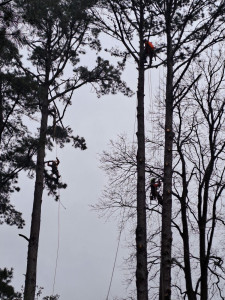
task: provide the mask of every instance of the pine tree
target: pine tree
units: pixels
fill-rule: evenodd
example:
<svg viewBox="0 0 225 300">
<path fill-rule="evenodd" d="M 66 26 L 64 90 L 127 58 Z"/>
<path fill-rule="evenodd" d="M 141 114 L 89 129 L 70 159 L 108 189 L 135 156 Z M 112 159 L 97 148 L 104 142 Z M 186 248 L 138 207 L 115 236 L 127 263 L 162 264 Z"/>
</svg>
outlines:
<svg viewBox="0 0 225 300">
<path fill-rule="evenodd" d="M 17 292 L 15 292 L 14 288 L 10 284 L 13 277 L 13 269 L 9 270 L 5 268 L 4 269 L 0 269 L 0 299 L 3 300 L 12 300 L 21 299 L 21 294 Z"/>
<path fill-rule="evenodd" d="M 21 228 L 24 224 L 21 213 L 16 210 L 10 203 L 10 194 L 19 190 L 18 181 L 18 174 L 23 170 L 31 170 L 34 166 L 32 161 L 32 157 L 35 151 L 35 140 L 24 123 L 23 117 L 31 115 L 34 113 L 37 107 L 37 102 L 35 105 L 35 85 L 32 79 L 19 70 L 16 66 L 16 62 L 20 59 L 18 47 L 22 44 L 23 38 L 18 28 L 18 18 L 16 9 L 13 4 L 13 1 L 6 1 L 1 3 L 0 10 L 0 63 L 1 67 L 0 74 L 0 161 L 0 223 L 4 222 L 10 225 L 16 225 Z"/>
<path fill-rule="evenodd" d="M 27 46 L 29 53 L 29 58 L 36 70 L 36 72 L 30 70 L 18 62 L 19 66 L 25 73 L 30 75 L 37 83 L 38 87 L 38 97 L 41 116 L 40 130 L 37 147 L 36 177 L 30 235 L 28 249 L 27 268 L 25 286 L 24 299 L 28 300 L 34 299 L 36 282 L 38 246 L 40 230 L 42 196 L 44 188 L 44 181 L 49 184 L 50 190 L 55 190 L 56 185 L 48 180 L 45 168 L 45 157 L 46 147 L 52 147 L 52 140 L 55 138 L 62 145 L 69 139 L 74 143 L 74 147 L 78 147 L 84 150 L 86 146 L 83 138 L 71 136 L 71 132 L 70 128 L 64 126 L 62 122 L 65 111 L 71 103 L 71 99 L 75 90 L 88 83 L 94 85 L 99 96 L 111 92 L 115 93 L 118 89 L 125 94 L 129 95 L 130 91 L 120 79 L 121 67 L 114 68 L 109 62 L 98 57 L 94 68 L 90 70 L 80 64 L 80 55 L 85 54 L 85 45 L 97 51 L 100 50 L 100 44 L 97 37 L 99 31 L 95 28 L 91 26 L 91 16 L 87 13 L 87 9 L 96 1 L 86 1 L 85 3 L 77 0 L 70 0 L 66 1 L 58 0 L 53 1 L 49 0 L 37 0 L 33 1 L 19 0 L 17 2 L 24 20 L 29 28 L 30 35 L 27 41 Z M 67 77 L 63 75 L 65 68 L 69 63 L 73 70 L 73 74 Z M 48 125 L 49 116 L 53 114 L 53 125 L 51 129 Z M 58 106 L 59 101 L 64 107 L 63 111 L 61 115 Z M 62 188 L 66 186 L 59 183 L 56 188 Z"/>
</svg>

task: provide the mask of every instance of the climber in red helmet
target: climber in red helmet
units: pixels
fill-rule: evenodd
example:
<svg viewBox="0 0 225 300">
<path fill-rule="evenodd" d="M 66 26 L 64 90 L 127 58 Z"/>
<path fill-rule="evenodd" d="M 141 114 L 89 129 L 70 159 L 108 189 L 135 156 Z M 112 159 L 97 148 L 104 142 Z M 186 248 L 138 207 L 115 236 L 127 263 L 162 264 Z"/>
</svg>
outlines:
<svg viewBox="0 0 225 300">
<path fill-rule="evenodd" d="M 155 48 L 153 44 L 149 41 L 145 39 L 144 42 L 145 46 L 144 51 L 144 62 L 146 63 L 147 61 L 147 57 L 149 57 L 149 67 L 151 67 L 153 58 L 154 57 L 156 58 Z"/>
</svg>

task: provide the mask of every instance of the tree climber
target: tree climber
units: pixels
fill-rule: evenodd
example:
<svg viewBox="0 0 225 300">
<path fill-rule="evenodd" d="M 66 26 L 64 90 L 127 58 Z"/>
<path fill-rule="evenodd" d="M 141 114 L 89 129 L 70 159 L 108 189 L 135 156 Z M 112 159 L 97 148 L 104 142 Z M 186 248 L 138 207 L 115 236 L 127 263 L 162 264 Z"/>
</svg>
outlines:
<svg viewBox="0 0 225 300">
<path fill-rule="evenodd" d="M 52 177 L 54 174 L 56 177 L 57 178 L 53 177 L 55 180 L 56 178 L 56 183 L 58 183 L 58 181 L 61 176 L 60 174 L 59 176 L 58 166 L 60 162 L 58 158 L 56 156 L 56 160 L 52 160 L 47 162 L 48 166 L 50 166 L 52 170 L 51 169 L 52 173 Z"/>
<path fill-rule="evenodd" d="M 159 179 L 156 183 L 156 178 L 152 178 L 150 181 L 151 192 L 150 199 L 151 200 L 158 200 L 158 202 L 161 206 L 162 204 L 162 196 L 159 194 L 158 189 L 161 185 L 161 183 Z"/>
<path fill-rule="evenodd" d="M 145 39 L 144 42 L 145 46 L 144 51 L 144 63 L 148 62 L 147 61 L 147 57 L 149 57 L 149 67 L 151 67 L 153 58 L 154 56 L 156 60 L 155 46 L 154 48 L 154 46 L 151 42 Z"/>
</svg>

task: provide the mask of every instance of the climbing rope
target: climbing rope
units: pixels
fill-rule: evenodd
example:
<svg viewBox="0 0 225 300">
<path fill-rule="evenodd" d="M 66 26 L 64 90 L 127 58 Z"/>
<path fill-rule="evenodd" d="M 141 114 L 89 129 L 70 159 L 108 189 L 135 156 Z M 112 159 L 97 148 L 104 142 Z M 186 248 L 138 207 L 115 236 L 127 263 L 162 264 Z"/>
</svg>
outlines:
<svg viewBox="0 0 225 300">
<path fill-rule="evenodd" d="M 151 76 L 151 72 L 149 68 L 148 75 L 148 84 L 149 94 L 149 98 L 150 114 L 151 129 L 150 133 L 151 131 L 151 137 L 152 141 L 154 138 L 153 133 L 154 119 L 153 121 L 154 117 L 154 108 L 152 96 L 152 87 Z"/>
<path fill-rule="evenodd" d="M 55 267 L 54 276 L 53 285 L 52 294 L 54 297 L 55 285 L 57 272 L 58 262 L 59 253 L 60 243 L 60 205 L 61 205 L 65 208 L 61 203 L 60 198 L 60 190 L 58 187 L 57 191 L 58 205 L 58 210 L 57 227 L 57 232 L 58 230 L 57 239 L 57 247 L 56 258 Z M 56 159 L 58 156 L 58 149 L 55 134 L 55 129 L 54 127 L 53 138 L 53 139 L 55 143 L 55 149 Z M 55 126 L 56 128 L 56 123 Z"/>
<path fill-rule="evenodd" d="M 60 206 L 62 206 L 66 211 L 66 208 L 62 203 L 60 199 L 60 190 L 59 187 L 57 191 L 58 205 L 58 210 L 57 227 L 57 232 L 58 230 L 57 239 L 57 249 L 56 256 L 55 269 L 54 274 L 53 287 L 53 291 L 52 295 L 54 295 L 55 287 L 56 277 L 57 273 L 58 261 L 59 256 L 60 242 Z M 57 145 L 56 147 L 56 158 L 57 156 Z"/>
<path fill-rule="evenodd" d="M 122 222 L 119 234 L 117 246 L 114 262 L 113 268 L 112 272 L 109 286 L 107 295 L 106 300 L 108 300 L 109 295 L 111 288 L 113 277 L 115 269 L 117 259 L 119 248 L 122 232 L 124 225 L 124 214 L 125 210 L 123 210 Z"/>
<path fill-rule="evenodd" d="M 54 295 L 55 288 L 55 284 L 57 272 L 58 260 L 59 255 L 60 239 L 60 203 L 61 205 L 60 200 L 60 191 L 58 188 L 58 198 L 59 196 L 58 205 L 58 218 L 57 223 L 58 221 L 57 232 L 58 230 L 57 239 L 57 252 L 56 257 L 55 268 L 53 284 L 53 290 L 52 295 Z"/>
</svg>

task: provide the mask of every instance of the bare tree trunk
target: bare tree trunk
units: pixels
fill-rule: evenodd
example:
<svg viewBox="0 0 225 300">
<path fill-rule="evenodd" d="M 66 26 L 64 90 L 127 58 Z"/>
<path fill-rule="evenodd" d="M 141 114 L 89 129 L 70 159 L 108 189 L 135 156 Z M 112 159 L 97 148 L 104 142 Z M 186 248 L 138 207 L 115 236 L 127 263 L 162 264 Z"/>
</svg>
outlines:
<svg viewBox="0 0 225 300">
<path fill-rule="evenodd" d="M 206 253 L 206 247 L 205 243 L 206 231 L 206 219 L 204 213 L 201 217 L 199 221 L 200 241 L 200 261 L 201 279 L 201 300 L 206 300 L 208 299 L 207 282 L 208 272 L 207 272 Z"/>
<path fill-rule="evenodd" d="M 196 300 L 196 295 L 193 289 L 192 280 L 191 268 L 190 257 L 189 238 L 188 226 L 187 221 L 187 214 L 186 203 L 185 198 L 181 197 L 184 199 L 182 199 L 183 203 L 181 205 L 182 220 L 183 228 L 183 237 L 182 235 L 183 240 L 184 260 L 184 269 L 186 281 L 186 285 L 187 295 L 189 300 Z"/>
<path fill-rule="evenodd" d="M 0 142 L 1 144 L 3 129 L 4 125 L 3 124 L 3 104 L 2 89 L 2 81 L 0 78 Z"/>
<path fill-rule="evenodd" d="M 164 161 L 164 176 L 163 195 L 162 218 L 161 250 L 161 258 L 160 281 L 160 285 L 159 300 L 171 300 L 171 260 L 172 238 L 171 222 L 172 212 L 172 165 L 173 159 L 172 155 L 173 141 L 173 76 L 173 54 L 171 32 L 171 24 L 170 19 L 171 9 L 171 5 L 170 1 L 167 1 L 166 20 L 167 46 L 167 71 L 166 94 L 166 106 L 165 129 L 165 138 Z"/>
<path fill-rule="evenodd" d="M 187 219 L 187 208 L 186 201 L 188 193 L 187 181 L 186 174 L 186 167 L 185 162 L 182 151 L 179 147 L 178 152 L 179 152 L 182 164 L 182 175 L 183 187 L 183 191 L 181 199 L 181 215 L 183 228 L 182 237 L 183 241 L 184 261 L 184 269 L 187 294 L 189 300 L 196 300 L 196 295 L 193 289 L 192 280 L 191 268 L 190 257 L 189 236 L 188 224 Z"/>
<path fill-rule="evenodd" d="M 201 280 L 201 300 L 207 300 L 208 298 L 208 263 L 206 251 L 206 231 L 207 217 L 208 205 L 209 197 L 208 193 L 209 189 L 209 182 L 212 175 L 214 162 L 212 157 L 211 160 L 208 165 L 203 181 L 201 184 L 199 195 L 199 202 L 198 206 L 199 214 L 199 225 L 200 239 L 199 243 L 200 247 L 200 258 Z M 204 185 L 204 189 L 203 202 L 202 204 L 202 191 Z"/>
<path fill-rule="evenodd" d="M 143 53 L 144 49 L 143 40 L 143 14 L 142 1 L 140 1 L 140 30 L 139 34 L 140 42 L 140 50 L 139 69 L 138 67 L 139 74 L 138 79 L 137 102 L 138 100 L 137 109 L 137 140 L 138 144 L 137 157 L 137 217 L 136 240 L 136 256 L 137 260 L 136 275 L 137 299 L 140 300 L 148 300 L 148 282 L 147 259 L 147 244 L 146 221 L 146 203 L 145 180 L 145 125 L 144 118 L 145 120 L 144 111 L 144 62 Z"/>
<path fill-rule="evenodd" d="M 138 127 L 137 138 L 138 142 L 137 161 L 137 225 L 136 234 L 137 264 L 136 275 L 137 297 L 138 300 L 148 300 L 148 286 L 147 279 L 148 275 L 147 268 L 147 253 L 146 230 L 146 205 L 145 182 L 145 144 L 144 121 L 144 67 L 139 69 L 138 90 L 137 94 L 138 96 L 138 104 L 137 111 Z"/>
<path fill-rule="evenodd" d="M 48 118 L 48 85 L 42 87 L 42 92 L 41 96 L 42 104 L 42 115 L 40 133 L 38 149 L 37 154 L 36 177 L 34 196 L 33 209 L 32 214 L 30 236 L 28 248 L 27 267 L 26 275 L 24 296 L 24 300 L 34 300 L 35 298 L 36 279 L 37 267 L 37 262 L 38 250 L 40 227 L 41 217 L 41 213 L 42 197 L 44 185 L 43 186 L 44 178 L 44 165 L 45 151 L 46 137 Z"/>
</svg>

